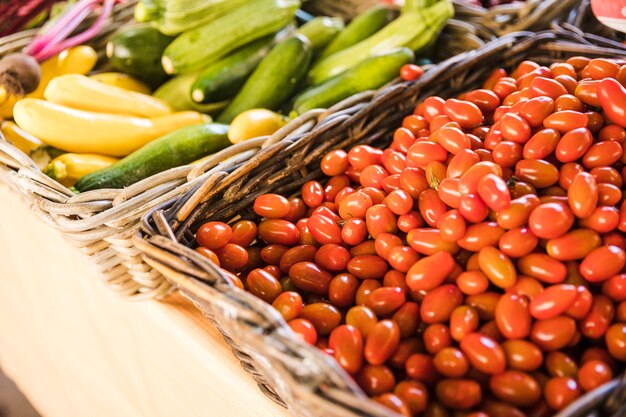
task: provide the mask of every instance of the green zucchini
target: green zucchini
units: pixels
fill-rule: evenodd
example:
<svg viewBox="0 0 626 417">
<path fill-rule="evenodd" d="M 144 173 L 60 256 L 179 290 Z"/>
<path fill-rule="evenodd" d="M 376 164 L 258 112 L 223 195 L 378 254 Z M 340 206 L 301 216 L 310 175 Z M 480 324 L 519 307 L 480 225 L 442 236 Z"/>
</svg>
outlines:
<svg viewBox="0 0 626 417">
<path fill-rule="evenodd" d="M 155 28 L 146 23 L 126 28 L 115 34 L 107 44 L 106 49 L 106 54 L 113 68 L 119 71 L 133 76 L 145 82 L 154 88 L 159 85 L 168 78 L 161 64 L 161 56 L 166 47 L 172 42 L 173 38 L 162 34 Z"/>
<path fill-rule="evenodd" d="M 263 108 L 276 111 L 293 93 L 296 87 L 304 77 L 311 61 L 312 51 L 310 40 L 298 34 L 280 42 L 266 55 L 239 92 L 223 113 L 219 116 L 218 121 L 224 123 L 230 123 L 234 117 L 246 110 L 257 108 Z"/>
<path fill-rule="evenodd" d="M 392 10 L 384 6 L 376 6 L 355 17 L 347 26 L 344 30 L 339 33 L 328 45 L 323 51 L 321 55 L 322 58 L 326 57 L 349 47 L 369 37 L 381 29 L 386 25 L 393 20 L 395 14 Z"/>
<path fill-rule="evenodd" d="M 198 77 L 199 73 L 190 73 L 188 74 L 183 74 L 173 78 L 165 83 L 154 92 L 153 96 L 161 99 L 165 101 L 176 111 L 192 110 L 211 115 L 219 114 L 228 105 L 228 101 L 223 101 L 214 103 L 202 104 L 195 103 L 191 98 L 190 91 L 193 84 Z"/>
<path fill-rule="evenodd" d="M 235 11 L 239 8 L 250 2 L 250 0 L 167 0 L 158 17 L 154 22 L 156 26 L 163 34 L 174 35 L 199 27 L 227 14 Z"/>
<path fill-rule="evenodd" d="M 188 164 L 205 156 L 220 150 L 230 145 L 227 135 L 229 126 L 221 124 L 211 123 L 184 127 L 145 145 L 111 166 L 83 176 L 76 183 L 74 187 L 81 192 L 97 189 L 108 188 L 123 188 L 148 177 L 171 168 Z"/>
<path fill-rule="evenodd" d="M 441 0 L 432 6 L 425 9 L 408 11 L 376 33 L 368 38 L 348 48 L 320 60 L 311 68 L 308 77 L 310 85 L 316 85 L 356 65 L 367 58 L 395 48 L 406 46 L 416 51 L 429 44 L 437 35 L 448 19 L 453 16 L 454 12 L 451 0 Z"/>
<path fill-rule="evenodd" d="M 240 47 L 252 41 L 278 31 L 290 23 L 300 4 L 299 0 L 256 0 L 245 4 L 234 11 L 197 28 L 185 32 L 181 35 L 165 49 L 162 59 L 163 67 L 167 73 L 174 74 L 198 71 Z"/>
<path fill-rule="evenodd" d="M 274 44 L 275 36 L 268 36 L 255 41 L 239 49 L 226 57 L 210 65 L 201 72 L 193 84 L 190 92 L 192 100 L 197 103 L 208 103 L 226 100 L 234 97 L 239 90 L 243 85 L 248 77 L 269 51 Z"/>
<path fill-rule="evenodd" d="M 414 61 L 414 54 L 410 49 L 403 47 L 366 59 L 353 68 L 303 92 L 295 98 L 292 110 L 298 114 L 302 114 L 309 110 L 316 108 L 327 108 L 357 93 L 378 88 L 398 77 L 400 69 L 403 65 Z"/>
<path fill-rule="evenodd" d="M 313 19 L 302 26 L 297 31 L 297 33 L 308 38 L 311 43 L 314 53 L 318 53 L 342 31 L 344 27 L 343 19 L 336 17 L 319 16 Z"/>
</svg>

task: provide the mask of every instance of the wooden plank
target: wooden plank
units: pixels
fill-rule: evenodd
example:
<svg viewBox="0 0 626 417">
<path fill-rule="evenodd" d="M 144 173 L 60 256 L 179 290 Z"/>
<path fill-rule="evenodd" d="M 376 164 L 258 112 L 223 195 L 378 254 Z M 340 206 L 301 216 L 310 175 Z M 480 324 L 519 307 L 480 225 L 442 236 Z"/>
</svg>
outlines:
<svg viewBox="0 0 626 417">
<path fill-rule="evenodd" d="M 65 241 L 60 234 L 41 222 L 13 192 L 0 182 L 0 364 L 44 417 L 84 416 L 97 417 L 123 416 L 127 417 L 288 416 L 286 411 L 263 395 L 254 382 L 243 370 L 218 332 L 187 301 L 175 296 L 164 302 L 129 302 L 109 291 L 88 266 L 78 251 Z"/>
</svg>

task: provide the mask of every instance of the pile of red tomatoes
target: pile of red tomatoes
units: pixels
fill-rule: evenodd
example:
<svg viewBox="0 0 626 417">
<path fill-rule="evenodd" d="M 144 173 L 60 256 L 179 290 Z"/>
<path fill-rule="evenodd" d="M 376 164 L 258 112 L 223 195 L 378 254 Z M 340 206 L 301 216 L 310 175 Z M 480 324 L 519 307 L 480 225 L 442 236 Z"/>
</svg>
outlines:
<svg viewBox="0 0 626 417">
<path fill-rule="evenodd" d="M 383 150 L 364 145 L 330 151 L 321 160 L 321 170 L 329 179 L 304 183 L 298 197 L 265 194 L 255 199 L 254 210 L 261 221 L 241 220 L 230 225 L 216 221 L 204 224 L 197 233 L 198 251 L 218 263 L 232 282 L 276 307 L 296 334 L 333 357 L 372 398 L 403 415 L 486 417 L 549 416 L 623 372 L 626 361 L 626 207 L 622 193 L 626 172 L 626 89 L 625 61 L 578 57 L 546 67 L 526 60 L 509 74 L 499 68 L 480 88 L 446 100 L 437 96 L 424 99 L 394 133 L 390 146 Z"/>
</svg>

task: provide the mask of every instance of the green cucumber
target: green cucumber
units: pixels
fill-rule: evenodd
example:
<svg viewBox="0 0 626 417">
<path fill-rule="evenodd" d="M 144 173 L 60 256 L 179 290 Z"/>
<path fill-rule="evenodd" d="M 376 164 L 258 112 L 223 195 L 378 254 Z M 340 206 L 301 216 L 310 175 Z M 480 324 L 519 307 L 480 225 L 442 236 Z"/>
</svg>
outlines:
<svg viewBox="0 0 626 417">
<path fill-rule="evenodd" d="M 188 164 L 210 154 L 220 150 L 230 145 L 227 135 L 229 126 L 221 124 L 212 123 L 208 124 L 195 125 L 182 128 L 145 145 L 111 166 L 94 172 L 84 176 L 77 181 L 74 187 L 81 192 L 97 189 L 108 188 L 123 188 L 148 177 L 171 168 Z"/>
<path fill-rule="evenodd" d="M 198 73 L 191 73 L 187 74 L 183 74 L 173 78 L 165 83 L 154 92 L 153 96 L 161 99 L 165 101 L 176 111 L 192 110 L 211 115 L 213 116 L 220 113 L 228 105 L 228 101 L 223 101 L 214 103 L 202 104 L 195 103 L 191 98 L 190 93 L 193 84 L 198 77 Z"/>
<path fill-rule="evenodd" d="M 403 65 L 414 61 L 414 53 L 407 48 L 400 48 L 369 58 L 353 68 L 303 92 L 295 98 L 292 110 L 298 114 L 304 113 L 309 110 L 316 108 L 327 108 L 357 93 L 378 88 L 398 77 L 400 69 Z"/>
<path fill-rule="evenodd" d="M 191 87 L 191 97 L 194 102 L 199 103 L 206 103 L 222 101 L 234 97 L 239 90 L 243 85 L 248 77 L 270 50 L 274 43 L 275 36 L 268 36 L 255 41 L 239 49 L 228 56 L 210 65 L 201 72 Z"/>
<path fill-rule="evenodd" d="M 106 45 L 106 54 L 113 68 L 119 71 L 133 76 L 145 82 L 154 88 L 159 85 L 168 78 L 161 64 L 161 56 L 166 47 L 175 39 L 162 34 L 155 28 L 147 24 L 142 24 L 123 29 L 114 35 Z"/>
<path fill-rule="evenodd" d="M 302 26 L 297 31 L 297 33 L 308 38 L 312 45 L 314 53 L 318 53 L 344 29 L 344 24 L 343 19 L 336 17 L 319 16 L 313 19 Z"/>
<path fill-rule="evenodd" d="M 376 6 L 355 17 L 347 26 L 344 30 L 339 33 L 328 45 L 322 52 L 321 57 L 326 57 L 349 47 L 369 37 L 381 29 L 394 19 L 394 12 L 386 7 L 382 6 Z"/>
<path fill-rule="evenodd" d="M 200 27 L 187 31 L 182 34 L 165 49 L 162 59 L 163 67 L 167 73 L 174 74 L 198 71 L 210 64 L 227 55 L 236 49 L 252 41 L 278 31 L 289 24 L 300 4 L 300 0 L 256 0 L 245 4 L 230 13 L 220 17 Z"/>
<path fill-rule="evenodd" d="M 263 108 L 271 110 L 276 110 L 291 97 L 299 83 L 304 77 L 311 62 L 312 50 L 310 40 L 298 34 L 280 42 L 266 55 L 239 92 L 223 113 L 219 116 L 218 121 L 224 123 L 230 123 L 233 118 L 244 111 L 255 108 Z"/>
<path fill-rule="evenodd" d="M 318 84 L 353 67 L 367 58 L 380 54 L 395 48 L 408 47 L 414 51 L 418 51 L 423 47 L 429 44 L 438 34 L 445 24 L 454 15 L 454 9 L 451 0 L 440 0 L 432 6 L 427 8 L 403 13 L 395 20 L 373 35 L 350 47 L 326 57 L 316 62 L 308 73 L 308 80 L 311 85 Z"/>
</svg>

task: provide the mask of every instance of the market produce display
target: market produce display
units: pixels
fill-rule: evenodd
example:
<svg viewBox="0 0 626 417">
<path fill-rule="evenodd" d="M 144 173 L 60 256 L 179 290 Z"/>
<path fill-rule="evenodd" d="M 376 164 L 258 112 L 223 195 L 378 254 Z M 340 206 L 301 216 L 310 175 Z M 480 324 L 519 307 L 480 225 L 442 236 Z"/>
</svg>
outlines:
<svg viewBox="0 0 626 417">
<path fill-rule="evenodd" d="M 472 416 L 549 416 L 626 370 L 626 239 L 626 205 L 623 201 L 626 125 L 626 60 L 576 57 L 546 67 L 526 60 L 509 73 L 497 68 L 481 87 L 452 98 L 426 97 L 394 132 L 390 147 L 381 150 L 367 145 L 328 151 L 319 164 L 326 180 L 305 182 L 298 195 L 264 194 L 254 200 L 254 219 L 236 219 L 230 224 L 212 220 L 197 229 L 197 251 L 216 264 L 233 284 L 272 304 L 298 336 L 333 356 L 370 397 L 403 415 L 445 415 L 460 411 Z"/>
<path fill-rule="evenodd" d="M 5 57 L 0 63 L 0 70 L 19 64 L 22 78 L 16 88 L 8 83 L 2 91 L 5 95 L 0 111 L 4 119 L 13 119 L 19 130 L 40 140 L 38 162 L 44 171 L 67 186 L 74 186 L 77 173 L 93 174 L 79 182 L 71 189 L 78 192 L 102 188 L 121 188 L 168 169 L 189 163 L 229 145 L 209 132 L 223 130 L 222 124 L 230 124 L 241 114 L 269 114 L 274 123 L 265 123 L 261 129 L 244 127 L 245 116 L 237 122 L 237 133 L 229 135 L 235 144 L 258 134 L 270 135 L 289 119 L 314 108 L 327 108 L 356 93 L 379 88 L 395 79 L 402 65 L 414 62 L 416 54 L 432 43 L 453 12 L 451 0 L 410 1 L 400 13 L 380 5 L 368 10 L 345 25 L 341 18 L 322 16 L 312 18 L 297 27 L 295 15 L 301 5 L 299 0 L 192 0 L 140 1 L 135 8 L 136 24 L 125 27 L 112 36 L 105 49 L 108 62 L 115 72 L 88 75 L 95 66 L 96 52 L 87 46 L 79 46 L 51 55 L 49 51 L 62 48 L 57 36 L 65 35 L 64 24 L 78 26 L 82 13 L 97 3 L 83 0 L 50 24 L 22 54 Z M 77 55 L 79 50 L 88 55 L 74 59 L 76 66 L 63 64 L 65 54 Z M 205 132 L 205 136 L 177 130 L 195 124 L 207 124 L 195 132 Z M 141 175 L 125 159 L 116 163 L 111 157 L 141 161 Z M 101 7 L 104 16 L 115 0 L 106 0 Z M 177 157 L 163 158 L 171 144 Z M 81 39 L 88 40 L 101 18 Z M 71 154 L 55 160 L 59 152 Z M 213 116 L 219 124 L 210 124 Z M 115 181 L 110 175 L 117 172 Z"/>
</svg>

